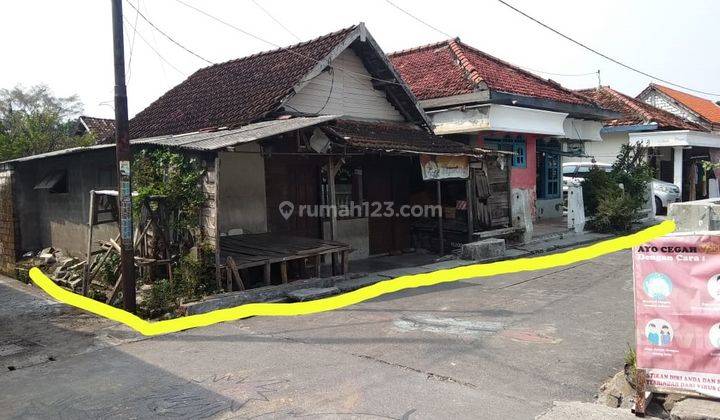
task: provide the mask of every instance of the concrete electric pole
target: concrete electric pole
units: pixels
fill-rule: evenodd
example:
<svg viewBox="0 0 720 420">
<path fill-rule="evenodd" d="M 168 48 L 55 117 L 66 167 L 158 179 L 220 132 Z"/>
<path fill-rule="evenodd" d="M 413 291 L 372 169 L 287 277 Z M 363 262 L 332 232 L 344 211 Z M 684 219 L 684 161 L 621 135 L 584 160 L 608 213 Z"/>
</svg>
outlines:
<svg viewBox="0 0 720 420">
<path fill-rule="evenodd" d="M 129 138 L 129 130 L 126 88 L 125 84 L 122 0 L 112 0 L 112 16 L 114 63 L 115 93 L 114 99 L 116 131 L 116 152 L 118 183 L 118 199 L 121 246 L 121 271 L 124 309 L 134 314 L 136 310 L 136 296 L 134 260 L 133 226 L 132 211 L 131 154 Z"/>
</svg>

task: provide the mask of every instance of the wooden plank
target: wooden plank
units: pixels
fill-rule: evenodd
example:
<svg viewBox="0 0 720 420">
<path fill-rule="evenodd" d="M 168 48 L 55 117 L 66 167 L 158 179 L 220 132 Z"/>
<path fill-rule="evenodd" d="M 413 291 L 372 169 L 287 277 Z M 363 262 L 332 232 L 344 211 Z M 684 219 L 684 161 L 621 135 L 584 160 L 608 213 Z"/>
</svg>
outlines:
<svg viewBox="0 0 720 420">
<path fill-rule="evenodd" d="M 342 264 L 342 269 L 341 274 L 345 276 L 348 272 L 349 268 L 349 251 L 346 250 L 341 252 Z"/>
<path fill-rule="evenodd" d="M 264 279 L 265 283 L 267 286 L 271 285 L 271 264 L 267 261 L 264 265 Z"/>
<path fill-rule="evenodd" d="M 86 259 L 87 263 L 84 269 L 84 273 L 82 287 L 82 295 L 87 296 L 88 291 L 90 283 L 90 263 L 92 251 L 92 242 L 95 207 L 95 193 L 93 189 L 90 192 L 88 224 L 87 251 L 86 255 Z"/>
<path fill-rule="evenodd" d="M 117 280 L 111 291 L 111 292 L 106 302 L 107 304 L 112 305 L 113 300 L 114 301 L 118 294 L 122 284 L 122 275 L 120 275 Z"/>
<path fill-rule="evenodd" d="M 332 274 L 333 276 L 338 275 L 339 267 L 339 253 L 334 251 L 331 255 L 331 266 Z"/>
<path fill-rule="evenodd" d="M 245 290 L 245 286 L 242 280 L 239 270 L 232 257 L 228 257 L 226 261 L 227 266 L 232 274 L 232 276 L 236 281 L 236 283 L 241 291 Z M 228 286 L 232 287 L 232 278 L 228 282 Z"/>
<path fill-rule="evenodd" d="M 287 263 L 287 261 L 282 261 L 280 264 L 281 277 L 283 284 L 288 283 Z"/>
</svg>

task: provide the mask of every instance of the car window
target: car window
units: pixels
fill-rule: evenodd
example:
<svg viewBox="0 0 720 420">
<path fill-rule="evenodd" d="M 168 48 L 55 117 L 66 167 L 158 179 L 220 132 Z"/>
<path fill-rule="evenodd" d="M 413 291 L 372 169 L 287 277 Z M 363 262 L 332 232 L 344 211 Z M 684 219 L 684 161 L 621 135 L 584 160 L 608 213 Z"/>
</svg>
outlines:
<svg viewBox="0 0 720 420">
<path fill-rule="evenodd" d="M 576 166 L 574 165 L 570 165 L 566 166 L 563 166 L 563 176 L 573 176 L 575 172 L 576 168 Z"/>
</svg>

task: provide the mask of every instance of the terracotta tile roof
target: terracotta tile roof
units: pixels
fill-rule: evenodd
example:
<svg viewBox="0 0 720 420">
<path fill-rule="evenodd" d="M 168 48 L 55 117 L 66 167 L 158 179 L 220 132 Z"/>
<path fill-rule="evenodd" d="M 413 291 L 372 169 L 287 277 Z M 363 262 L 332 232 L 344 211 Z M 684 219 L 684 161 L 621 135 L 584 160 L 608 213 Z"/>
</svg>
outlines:
<svg viewBox="0 0 720 420">
<path fill-rule="evenodd" d="M 685 120 L 673 114 L 621 93 L 607 86 L 603 86 L 598 88 L 586 89 L 575 91 L 578 93 L 585 96 L 596 103 L 598 106 L 615 111 L 623 115 L 623 117 L 617 119 L 609 120 L 604 124 L 607 126 L 616 126 L 633 125 L 655 123 L 662 129 L 675 129 L 701 131 L 708 131 L 703 127 Z"/>
<path fill-rule="evenodd" d="M 675 100 L 696 113 L 709 122 L 716 124 L 720 124 L 720 106 L 710 100 L 679 91 L 659 84 L 651 83 L 650 87 L 654 88 Z"/>
<path fill-rule="evenodd" d="M 355 148 L 391 152 L 409 152 L 435 154 L 480 154 L 476 150 L 467 145 L 436 136 L 423 130 L 412 124 L 388 122 L 374 122 L 350 120 L 338 120 L 335 122 L 322 128 L 326 133 L 341 143 Z"/>
<path fill-rule="evenodd" d="M 256 121 L 276 109 L 284 98 L 291 93 L 292 89 L 318 62 L 324 58 L 357 27 L 353 26 L 306 42 L 284 48 L 261 53 L 200 69 L 166 93 L 134 117 L 130 122 L 131 138 L 187 133 L 213 127 L 234 127 Z"/>
<path fill-rule="evenodd" d="M 96 144 L 104 144 L 112 141 L 115 133 L 115 119 L 108 119 L 85 116 L 80 116 L 78 123 L 77 134 L 81 134 L 86 131 L 95 136 Z"/>
<path fill-rule="evenodd" d="M 398 52 L 389 55 L 393 64 L 418 98 L 422 100 L 472 93 L 486 87 L 493 91 L 515 94 L 574 104 L 590 105 L 591 103 L 585 98 L 551 80 L 547 80 L 467 45 L 455 39 Z"/>
</svg>

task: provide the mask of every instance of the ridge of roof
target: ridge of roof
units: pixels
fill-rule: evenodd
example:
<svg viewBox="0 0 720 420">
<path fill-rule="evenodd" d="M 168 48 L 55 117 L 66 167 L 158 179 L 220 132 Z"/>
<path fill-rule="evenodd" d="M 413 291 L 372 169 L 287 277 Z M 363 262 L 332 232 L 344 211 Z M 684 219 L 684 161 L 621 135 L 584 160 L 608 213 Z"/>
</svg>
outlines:
<svg viewBox="0 0 720 420">
<path fill-rule="evenodd" d="M 461 46 L 464 46 L 459 39 L 453 39 L 448 42 L 449 47 L 458 60 L 461 67 L 465 70 L 466 76 L 470 81 L 477 86 L 484 82 L 476 67 L 472 64 L 463 51 Z"/>
<path fill-rule="evenodd" d="M 258 52 L 245 56 L 232 59 L 219 63 L 215 63 L 198 69 L 194 74 L 201 71 L 215 67 L 221 66 L 246 60 L 288 51 L 312 44 L 321 40 L 341 34 L 345 32 L 349 33 L 358 28 L 362 24 L 355 24 L 348 27 L 337 30 L 314 38 L 306 41 L 302 41 L 285 47 L 279 47 L 272 49 Z M 316 63 L 317 61 L 308 57 L 305 58 Z M 304 54 L 294 54 L 300 57 L 304 56 Z"/>
<path fill-rule="evenodd" d="M 555 88 L 565 91 L 567 93 L 572 95 L 585 102 L 588 102 L 586 97 L 576 94 L 573 90 L 566 88 L 559 83 L 551 79 L 546 79 L 522 68 L 509 62 L 480 50 L 470 45 L 463 43 L 458 38 L 457 41 L 460 46 L 467 48 L 489 60 L 496 62 L 534 79 L 542 83 L 548 84 Z"/>
<path fill-rule="evenodd" d="M 202 68 L 196 71 L 179 84 L 170 89 L 137 114 L 130 122 L 131 138 L 184 133 L 220 126 L 234 127 L 257 121 L 276 109 L 289 96 L 296 85 L 337 47 L 364 24 L 360 23 L 293 45 L 257 53 Z"/>
<path fill-rule="evenodd" d="M 543 78 L 510 63 L 463 43 L 458 37 L 391 53 L 388 56 L 420 100 L 460 95 L 483 89 L 568 103 L 595 106 L 593 102 L 552 80 Z"/>
<path fill-rule="evenodd" d="M 711 100 L 694 95 L 655 83 L 650 83 L 650 87 L 655 89 L 675 100 L 704 119 L 715 124 L 720 123 L 720 106 Z"/>
<path fill-rule="evenodd" d="M 450 41 L 455 40 L 459 41 L 459 37 L 457 37 L 452 39 L 448 39 L 432 43 L 409 48 L 408 49 L 400 50 L 393 52 L 387 54 L 388 57 L 398 56 L 402 55 L 416 52 L 421 50 L 440 47 L 449 43 Z"/>
<path fill-rule="evenodd" d="M 606 125 L 611 126 L 616 126 L 655 123 L 662 127 L 698 131 L 709 131 L 697 124 L 685 120 L 669 112 L 646 103 L 630 96 L 624 94 L 608 86 L 599 86 L 601 87 L 586 89 L 579 89 L 575 92 L 585 96 L 600 106 L 623 114 L 623 118 L 609 120 Z"/>
</svg>

